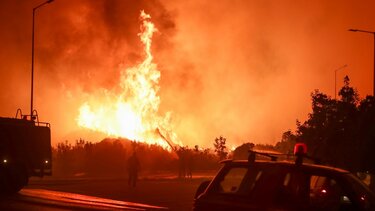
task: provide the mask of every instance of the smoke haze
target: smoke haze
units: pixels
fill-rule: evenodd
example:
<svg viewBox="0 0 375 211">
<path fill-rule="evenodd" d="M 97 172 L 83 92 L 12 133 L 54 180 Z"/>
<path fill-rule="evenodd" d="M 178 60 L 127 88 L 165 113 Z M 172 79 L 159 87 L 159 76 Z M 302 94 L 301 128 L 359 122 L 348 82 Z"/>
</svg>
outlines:
<svg viewBox="0 0 375 211">
<path fill-rule="evenodd" d="M 213 139 L 221 135 L 227 138 L 229 146 L 249 142 L 273 144 L 280 139 L 282 132 L 295 128 L 295 119 L 305 120 L 311 106 L 310 94 L 314 89 L 318 89 L 334 97 L 334 71 L 345 64 L 349 66 L 337 72 L 337 89 L 341 88 L 343 76 L 349 75 L 352 86 L 357 88 L 361 97 L 372 93 L 373 55 L 373 40 L 370 34 L 348 32 L 349 27 L 375 31 L 375 3 L 371 1 L 330 1 L 298 2 L 290 0 L 279 2 L 269 0 L 263 1 L 225 0 L 214 1 L 128 0 L 57 0 L 36 10 L 34 106 L 38 110 L 41 120 L 52 122 L 53 144 L 66 140 L 73 141 L 85 136 L 98 142 L 100 136 L 78 128 L 76 121 L 79 107 L 98 89 L 113 89 L 119 82 L 120 68 L 132 66 L 142 59 L 142 48 L 139 38 L 139 11 L 144 10 L 150 14 L 159 32 L 154 35 L 152 51 L 161 74 L 160 92 L 161 104 L 160 113 L 172 112 L 172 122 L 182 143 L 190 145 L 212 146 Z M 25 113 L 29 113 L 30 95 L 31 39 L 32 8 L 44 1 L 4 0 L 0 2 L 1 49 L 0 54 L 0 99 L 1 105 L 0 116 L 13 116 L 18 107 Z"/>
</svg>

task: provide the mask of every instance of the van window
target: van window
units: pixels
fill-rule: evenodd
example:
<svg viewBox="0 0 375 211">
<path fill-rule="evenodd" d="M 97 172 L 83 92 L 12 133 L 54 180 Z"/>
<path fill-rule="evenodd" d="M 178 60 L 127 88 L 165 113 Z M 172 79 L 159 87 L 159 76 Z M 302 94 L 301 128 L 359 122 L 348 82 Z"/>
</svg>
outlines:
<svg viewBox="0 0 375 211">
<path fill-rule="evenodd" d="M 248 170 L 247 168 L 243 168 L 237 167 L 239 168 L 231 168 L 224 177 L 222 181 L 219 183 L 220 189 L 219 187 L 219 192 L 224 193 L 236 193 L 239 189 L 242 182 Z"/>
</svg>

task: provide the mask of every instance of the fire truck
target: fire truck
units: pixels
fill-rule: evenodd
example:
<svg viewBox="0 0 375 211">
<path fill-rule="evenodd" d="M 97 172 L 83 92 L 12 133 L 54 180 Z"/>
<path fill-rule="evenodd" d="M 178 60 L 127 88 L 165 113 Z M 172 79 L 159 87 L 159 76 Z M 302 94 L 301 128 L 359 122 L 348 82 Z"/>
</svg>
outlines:
<svg viewBox="0 0 375 211">
<path fill-rule="evenodd" d="M 43 176 L 52 174 L 52 163 L 51 140 L 50 123 L 40 122 L 36 110 L 34 110 L 32 115 L 22 115 L 21 109 L 18 109 L 15 118 L 10 118 L 0 117 L 0 192 L 4 194 L 12 193 L 16 193 L 28 184 L 29 177 L 36 176 L 43 177 Z"/>
</svg>

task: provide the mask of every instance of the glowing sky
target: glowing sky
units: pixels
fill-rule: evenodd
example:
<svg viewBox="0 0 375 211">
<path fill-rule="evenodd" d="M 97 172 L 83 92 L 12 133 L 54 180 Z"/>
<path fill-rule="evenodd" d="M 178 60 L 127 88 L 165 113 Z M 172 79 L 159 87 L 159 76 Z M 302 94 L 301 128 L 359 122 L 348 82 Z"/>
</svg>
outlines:
<svg viewBox="0 0 375 211">
<path fill-rule="evenodd" d="M 52 122 L 53 144 L 67 139 L 71 141 L 86 136 L 88 132 L 77 127 L 76 120 L 80 105 L 91 97 L 91 93 L 101 88 L 110 89 L 118 84 L 122 67 L 130 67 L 141 59 L 142 46 L 139 40 L 139 11 L 143 9 L 152 16 L 154 22 L 159 31 L 154 36 L 152 51 L 161 74 L 160 83 L 160 113 L 171 111 L 176 132 L 184 144 L 211 146 L 214 138 L 221 135 L 226 137 L 229 145 L 237 145 L 245 141 L 273 144 L 280 139 L 282 132 L 295 128 L 296 118 L 304 122 L 311 107 L 310 93 L 316 88 L 334 97 L 334 70 L 346 64 L 349 66 L 337 72 L 338 88 L 342 86 L 343 76 L 349 75 L 352 85 L 357 88 L 362 98 L 372 93 L 374 37 L 370 34 L 347 32 L 352 27 L 375 32 L 375 1 L 336 0 L 328 1 L 221 0 L 213 1 L 191 0 L 132 0 L 56 0 L 37 10 L 35 44 L 35 72 L 34 107 L 38 110 L 41 120 Z M 43 0 L 1 0 L 0 5 L 0 81 L 0 116 L 14 116 L 17 108 L 21 108 L 27 114 L 30 106 L 31 38 L 32 9 Z M 99 136 L 86 138 L 98 142 Z"/>
</svg>

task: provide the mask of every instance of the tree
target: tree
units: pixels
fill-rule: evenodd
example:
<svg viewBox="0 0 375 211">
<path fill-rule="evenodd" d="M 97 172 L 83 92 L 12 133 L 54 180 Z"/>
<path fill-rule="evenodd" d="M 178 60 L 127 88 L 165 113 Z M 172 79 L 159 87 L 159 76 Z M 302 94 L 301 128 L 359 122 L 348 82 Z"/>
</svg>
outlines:
<svg viewBox="0 0 375 211">
<path fill-rule="evenodd" d="M 350 80 L 348 76 L 345 76 L 344 79 L 344 86 L 339 92 L 339 96 L 341 96 L 341 100 L 342 102 L 356 105 L 357 104 L 359 100 L 359 96 L 357 90 L 352 87 L 350 87 Z"/>
<path fill-rule="evenodd" d="M 306 143 L 308 147 L 310 156 L 320 159 L 323 163 L 347 169 L 352 171 L 356 171 L 360 169 L 360 153 L 358 142 L 358 111 L 357 106 L 359 99 L 357 91 L 352 87 L 350 85 L 349 77 L 344 77 L 344 85 L 339 93 L 342 99 L 338 100 L 333 99 L 316 89 L 312 94 L 312 113 L 310 113 L 308 119 L 302 124 L 297 125 L 296 141 Z"/>
<path fill-rule="evenodd" d="M 295 134 L 290 130 L 289 130 L 285 132 L 284 132 L 282 136 L 281 141 L 277 142 L 275 146 L 275 150 L 279 151 L 283 153 L 289 154 L 293 153 L 293 150 L 296 143 L 296 138 L 297 138 Z"/>
<path fill-rule="evenodd" d="M 214 145 L 215 151 L 220 160 L 226 159 L 226 158 L 228 154 L 226 146 L 226 138 L 225 138 L 221 136 L 219 138 L 215 138 Z"/>
<path fill-rule="evenodd" d="M 369 171 L 371 174 L 370 189 L 375 192 L 375 154 L 373 151 L 375 148 L 375 96 L 368 96 L 363 100 L 361 101 L 358 107 L 359 131 L 358 133 L 359 135 L 358 141 L 359 140 L 358 146 L 362 156 L 361 157 L 362 163 L 361 167 L 362 171 Z"/>
</svg>

